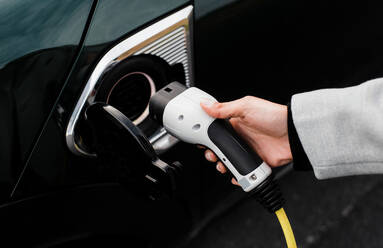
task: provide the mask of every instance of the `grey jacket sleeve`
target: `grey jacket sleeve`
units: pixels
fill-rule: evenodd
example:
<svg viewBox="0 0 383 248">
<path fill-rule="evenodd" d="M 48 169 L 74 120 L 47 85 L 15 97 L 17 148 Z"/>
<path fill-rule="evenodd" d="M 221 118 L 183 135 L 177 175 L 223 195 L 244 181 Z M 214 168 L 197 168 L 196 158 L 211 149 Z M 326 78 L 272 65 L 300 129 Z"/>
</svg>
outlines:
<svg viewBox="0 0 383 248">
<path fill-rule="evenodd" d="M 325 89 L 294 95 L 291 101 L 291 108 L 294 125 L 298 134 L 299 138 L 312 166 L 315 174 L 318 179 L 322 179 L 352 175 L 383 173 L 383 78 L 367 81 L 360 85 L 352 87 L 340 89 Z"/>
</svg>

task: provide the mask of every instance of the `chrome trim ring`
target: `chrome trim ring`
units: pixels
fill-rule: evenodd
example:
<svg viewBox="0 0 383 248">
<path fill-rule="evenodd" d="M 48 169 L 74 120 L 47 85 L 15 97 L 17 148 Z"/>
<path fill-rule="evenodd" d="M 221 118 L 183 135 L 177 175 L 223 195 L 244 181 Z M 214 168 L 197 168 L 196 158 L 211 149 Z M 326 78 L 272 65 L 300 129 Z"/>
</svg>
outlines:
<svg viewBox="0 0 383 248">
<path fill-rule="evenodd" d="M 155 94 L 156 90 L 156 88 L 155 84 L 153 80 L 148 74 L 141 72 L 132 72 L 130 73 L 129 73 L 120 78 L 112 87 L 108 94 L 106 101 L 107 104 L 109 104 L 109 99 L 114 89 L 121 81 L 122 80 L 132 75 L 142 75 L 146 78 L 148 83 L 149 83 L 150 89 L 150 97 L 151 97 Z M 149 100 L 148 102 L 145 109 L 141 115 L 134 120 L 133 119 L 133 124 L 137 125 L 141 123 L 149 114 Z"/>
<path fill-rule="evenodd" d="M 71 115 L 66 131 L 66 142 L 70 151 L 77 155 L 90 156 L 96 156 L 82 149 L 76 142 L 74 133 L 77 122 L 85 105 L 93 103 L 95 94 L 100 85 L 100 79 L 104 73 L 129 56 L 140 54 L 153 54 L 164 58 L 169 64 L 182 63 L 184 67 L 186 84 L 190 86 L 194 84 L 193 77 L 191 43 L 191 30 L 193 6 L 190 5 L 140 31 L 124 40 L 115 46 L 104 55 L 98 63 L 89 78 Z"/>
</svg>

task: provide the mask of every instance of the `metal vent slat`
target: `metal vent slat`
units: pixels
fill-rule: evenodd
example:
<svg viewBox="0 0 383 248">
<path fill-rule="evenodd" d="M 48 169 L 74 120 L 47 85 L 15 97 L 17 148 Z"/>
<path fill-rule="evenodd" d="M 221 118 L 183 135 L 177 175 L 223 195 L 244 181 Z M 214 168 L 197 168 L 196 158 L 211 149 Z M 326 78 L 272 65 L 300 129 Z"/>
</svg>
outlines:
<svg viewBox="0 0 383 248">
<path fill-rule="evenodd" d="M 145 51 L 142 52 L 146 54 L 151 54 L 160 52 L 164 51 L 163 52 L 167 51 L 171 47 L 180 42 L 184 42 L 183 36 L 179 36 L 181 37 L 176 37 L 173 39 L 164 41 L 163 43 L 158 44 L 158 45 L 151 48 Z"/>
<path fill-rule="evenodd" d="M 177 29 L 168 34 L 167 34 L 155 41 L 138 51 L 135 53 L 150 53 L 154 50 L 160 49 L 161 46 L 165 45 L 174 40 L 179 38 L 183 39 L 182 38 L 184 35 L 184 29 L 182 28 L 178 28 L 180 29 Z"/>
<path fill-rule="evenodd" d="M 182 28 L 179 28 L 173 31 L 154 41 L 148 45 L 142 48 L 136 52 L 137 54 L 142 53 L 149 53 L 153 50 L 157 48 L 155 47 L 161 46 L 161 44 L 166 44 L 169 39 L 172 40 L 177 37 L 182 36 L 184 32 L 183 32 Z"/>
<path fill-rule="evenodd" d="M 164 58 L 167 62 L 168 60 L 169 65 L 170 64 L 180 63 L 183 58 L 185 58 L 182 56 L 187 56 L 187 54 L 185 53 L 175 53 L 177 54 L 173 54 L 173 55 L 166 58 Z"/>
<path fill-rule="evenodd" d="M 182 61 L 182 60 L 187 58 L 187 54 L 186 53 L 184 54 L 178 55 L 180 56 L 172 59 L 173 60 L 171 60 L 166 61 L 170 64 L 174 64 L 180 61 Z M 183 63 L 184 65 L 184 62 Z"/>
<path fill-rule="evenodd" d="M 174 52 L 174 51 L 179 49 L 181 46 L 184 50 L 186 46 L 184 39 L 179 39 L 165 47 L 164 48 L 164 49 L 156 51 L 153 51 L 153 54 L 156 54 L 158 56 L 167 56 L 167 54 Z"/>
<path fill-rule="evenodd" d="M 190 75 L 188 55 L 187 39 L 186 34 L 186 29 L 182 26 L 161 37 L 134 53 L 135 55 L 142 54 L 149 54 L 158 56 L 162 58 L 166 61 L 171 65 L 181 63 L 183 66 L 185 74 L 185 80 L 187 85 L 190 85 Z"/>
<path fill-rule="evenodd" d="M 158 54 L 154 54 L 161 57 L 168 61 L 169 60 L 170 60 L 174 57 L 180 55 L 178 54 L 182 54 L 186 53 L 186 51 L 185 46 L 180 46 L 176 47 L 169 51 L 165 54 L 162 55 Z"/>
</svg>

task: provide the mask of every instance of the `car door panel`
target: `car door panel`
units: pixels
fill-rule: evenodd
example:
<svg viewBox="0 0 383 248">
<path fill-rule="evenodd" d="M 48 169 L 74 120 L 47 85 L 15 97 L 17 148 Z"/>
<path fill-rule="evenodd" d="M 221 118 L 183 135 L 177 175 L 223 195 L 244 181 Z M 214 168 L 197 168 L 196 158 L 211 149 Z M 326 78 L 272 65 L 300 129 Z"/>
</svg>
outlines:
<svg viewBox="0 0 383 248">
<path fill-rule="evenodd" d="M 0 182 L 3 194 L 0 198 L 5 199 L 10 192 L 11 185 L 15 183 L 22 169 L 62 87 L 69 72 L 76 55 L 78 47 L 93 1 L 74 1 L 70 0 L 62 1 L 51 0 L 45 1 L 16 1 L 4 1 L 0 3 L 0 14 L 2 21 L 0 32 L 0 76 L 2 80 L 0 87 L 0 105 L 2 116 L 0 124 L 2 132 L 0 143 L 1 150 L 0 155 Z"/>
<path fill-rule="evenodd" d="M 81 52 L 67 84 L 59 100 L 47 125 L 42 134 L 34 152 L 26 167 L 24 177 L 19 180 L 20 184 L 16 185 L 15 196 L 23 195 L 23 189 L 30 194 L 40 192 L 44 187 L 30 185 L 27 187 L 22 186 L 25 182 L 39 180 L 42 185 L 46 185 L 46 189 L 68 183 L 71 184 L 77 182 L 89 183 L 93 180 L 91 175 L 94 170 L 94 160 L 74 155 L 69 151 L 65 143 L 65 131 L 74 106 L 77 101 L 82 89 L 85 85 L 89 76 L 95 65 L 108 49 L 121 40 L 134 33 L 134 26 L 127 25 L 126 33 L 120 33 L 121 27 L 126 22 L 111 22 L 108 29 L 104 28 L 97 19 L 105 20 L 106 16 L 120 15 L 124 18 L 130 18 L 125 14 L 136 9 L 132 7 L 140 7 L 136 11 L 142 11 L 143 21 L 148 18 L 145 14 L 145 5 L 137 2 L 125 2 L 115 1 L 113 5 L 110 1 L 99 1 L 91 24 L 84 43 L 84 47 Z M 167 4 L 161 5 L 167 8 L 157 8 L 158 12 L 154 12 L 152 7 L 152 23 L 158 18 L 164 15 L 174 12 L 183 7 L 184 1 L 169 1 Z M 86 41 L 98 39 L 100 43 L 89 45 Z M 104 33 L 108 31 L 111 35 L 99 35 Z M 68 177 L 68 173 L 73 174 L 72 178 Z M 132 157 L 132 165 L 136 161 Z M 100 42 L 100 37 L 106 38 Z M 33 180 L 28 179 L 29 175 Z M 148 24 L 142 24 L 143 27 Z M 59 179 L 63 177 L 68 179 Z M 94 23 L 98 23 L 97 27 Z M 112 32 L 116 32 L 113 36 Z"/>
<path fill-rule="evenodd" d="M 61 191 L 66 190 L 72 190 L 69 196 L 78 194 L 81 186 L 98 184 L 101 188 L 106 187 L 110 184 L 117 184 L 119 188 L 112 194 L 117 194 L 121 188 L 124 192 L 118 196 L 123 201 L 129 201 L 135 206 L 137 211 L 134 216 L 137 220 L 151 216 L 156 223 L 163 223 L 165 228 L 157 233 L 162 235 L 167 229 L 172 232 L 172 237 L 168 237 L 168 242 L 178 238 L 190 228 L 191 222 L 198 218 L 200 208 L 199 193 L 199 168 L 202 157 L 194 155 L 190 162 L 196 161 L 196 168 L 190 170 L 180 186 L 184 196 L 175 198 L 169 197 L 161 192 L 156 194 L 155 190 L 128 178 L 124 178 L 120 170 L 113 169 L 113 161 L 110 163 L 92 158 L 75 155 L 69 150 L 65 141 L 65 132 L 73 109 L 92 71 L 103 55 L 112 47 L 141 29 L 172 13 L 186 6 L 184 1 L 169 1 L 158 8 L 158 1 L 151 2 L 154 7 L 148 11 L 142 1 L 98 1 L 90 27 L 79 55 L 65 88 L 53 110 L 52 114 L 45 127 L 28 162 L 13 189 L 11 201 L 16 202 L 38 195 L 49 193 L 54 199 L 61 199 Z M 161 211 L 160 220 L 144 211 L 138 211 L 141 203 L 136 197 L 151 201 L 153 209 L 162 201 L 167 210 Z M 130 167 L 140 167 L 146 162 L 137 156 L 137 149 L 133 147 L 127 147 L 125 156 L 127 157 L 126 170 Z M 116 227 L 108 231 L 113 235 L 120 233 L 119 228 L 125 233 L 131 230 L 136 239 L 140 229 L 137 225 L 127 226 L 124 231 L 119 220 Z M 114 209 L 114 214 L 125 220 L 131 218 L 128 210 L 119 207 Z M 93 227 L 91 222 L 80 218 L 75 225 L 92 232 Z M 106 204 L 116 204 L 100 193 L 99 200 L 103 202 L 99 210 L 106 209 Z M 191 147 L 174 147 L 173 154 L 180 154 Z M 135 7 L 139 7 L 134 15 L 134 20 L 129 19 L 128 13 L 134 11 Z M 81 236 L 82 230 L 76 230 L 72 232 Z M 91 210 L 96 208 L 88 204 L 85 209 Z M 83 196 L 85 203 L 90 195 L 87 193 Z M 172 162 L 176 159 L 172 156 L 166 157 Z M 107 216 L 100 212 L 100 218 Z M 189 154 L 199 154 L 197 150 Z M 171 221 L 165 221 L 168 215 Z M 105 231 L 105 226 L 98 226 Z M 137 15 L 143 18 L 137 20 Z M 75 211 L 71 208 L 68 213 Z M 106 23 L 112 15 L 111 21 Z M 42 204 L 37 202 L 36 207 Z M 120 15 L 120 19 L 115 17 Z M 58 221 L 55 225 L 60 225 Z"/>
</svg>

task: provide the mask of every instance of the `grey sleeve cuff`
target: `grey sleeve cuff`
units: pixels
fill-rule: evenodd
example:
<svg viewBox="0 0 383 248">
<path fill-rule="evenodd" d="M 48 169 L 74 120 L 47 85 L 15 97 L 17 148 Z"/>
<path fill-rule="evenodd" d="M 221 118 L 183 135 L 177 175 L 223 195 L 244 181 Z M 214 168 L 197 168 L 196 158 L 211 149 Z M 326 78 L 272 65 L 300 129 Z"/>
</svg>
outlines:
<svg viewBox="0 0 383 248">
<path fill-rule="evenodd" d="M 291 103 L 288 103 L 288 135 L 291 153 L 292 153 L 293 161 L 293 166 L 295 170 L 300 171 L 304 171 L 313 170 L 311 165 L 304 150 L 300 140 L 293 122 L 293 119 L 291 109 Z"/>
<path fill-rule="evenodd" d="M 293 122 L 304 150 L 313 168 L 315 174 L 318 179 L 323 179 L 343 176 L 363 174 L 383 173 L 383 79 L 375 79 L 360 85 L 352 87 L 340 89 L 325 89 L 294 95 L 291 101 L 291 109 L 293 118 Z"/>
</svg>

